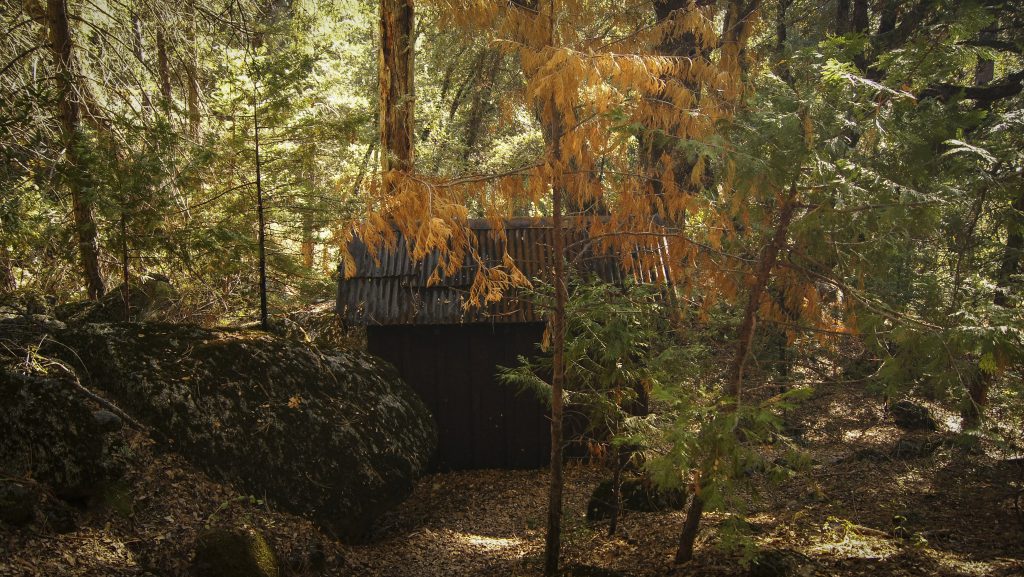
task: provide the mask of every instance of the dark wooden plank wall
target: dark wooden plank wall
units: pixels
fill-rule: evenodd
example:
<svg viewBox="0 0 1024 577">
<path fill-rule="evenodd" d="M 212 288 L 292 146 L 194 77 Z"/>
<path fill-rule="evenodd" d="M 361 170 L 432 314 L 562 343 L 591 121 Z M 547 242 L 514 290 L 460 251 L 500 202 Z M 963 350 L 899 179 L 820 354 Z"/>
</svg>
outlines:
<svg viewBox="0 0 1024 577">
<path fill-rule="evenodd" d="M 499 383 L 495 375 L 498 366 L 515 366 L 517 356 L 534 354 L 543 332 L 543 323 L 518 323 L 514 324 L 493 324 L 415 326 L 405 325 L 367 327 L 368 350 L 395 365 L 403 379 L 419 393 L 434 415 L 439 427 L 439 448 L 436 468 L 443 470 L 494 468 L 535 468 L 547 465 L 550 453 L 549 422 L 544 405 L 529 392 L 520 393 L 516 388 Z"/>
</svg>

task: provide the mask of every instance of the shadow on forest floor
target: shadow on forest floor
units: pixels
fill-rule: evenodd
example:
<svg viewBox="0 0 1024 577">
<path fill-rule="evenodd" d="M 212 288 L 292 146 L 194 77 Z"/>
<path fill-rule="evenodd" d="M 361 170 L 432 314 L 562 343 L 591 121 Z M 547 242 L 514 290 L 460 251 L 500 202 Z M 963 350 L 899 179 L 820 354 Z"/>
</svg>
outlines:
<svg viewBox="0 0 1024 577">
<path fill-rule="evenodd" d="M 0 529 L 0 576 L 17 575 L 185 575 L 196 533 L 215 518 L 216 523 L 259 526 L 279 552 L 285 575 L 317 575 L 292 562 L 311 547 L 322 547 L 327 562 L 323 575 L 377 575 L 393 577 L 540 575 L 547 499 L 546 471 L 478 471 L 437 474 L 420 479 L 410 499 L 379 522 L 378 539 L 369 545 L 347 546 L 324 536 L 308 521 L 255 504 L 228 486 L 214 483 L 176 456 L 156 453 L 148 441 L 135 433 L 128 441 L 140 464 L 127 478 L 127 507 L 99 506 L 81 512 L 78 529 L 66 534 Z M 953 432 L 904 432 L 894 426 L 878 401 L 847 388 L 824 389 L 787 417 L 804 425 L 802 447 L 815 464 L 779 485 L 757 475 L 741 494 L 754 539 L 761 548 L 790 551 L 805 561 L 790 576 L 1007 576 L 1024 574 L 1024 525 L 1017 519 L 1012 498 L 1022 472 L 1013 463 L 956 446 Z M 710 513 L 698 544 L 695 562 L 673 569 L 674 543 L 682 522 L 682 513 L 631 513 L 623 517 L 617 536 L 606 537 L 606 524 L 588 526 L 584 518 L 588 496 L 602 477 L 599 469 L 576 463 L 567 470 L 564 546 L 566 562 L 599 566 L 638 576 L 674 575 L 747 575 L 737 558 L 720 554 L 714 545 L 724 514 Z M 764 447 L 769 457 L 780 447 Z"/>
</svg>

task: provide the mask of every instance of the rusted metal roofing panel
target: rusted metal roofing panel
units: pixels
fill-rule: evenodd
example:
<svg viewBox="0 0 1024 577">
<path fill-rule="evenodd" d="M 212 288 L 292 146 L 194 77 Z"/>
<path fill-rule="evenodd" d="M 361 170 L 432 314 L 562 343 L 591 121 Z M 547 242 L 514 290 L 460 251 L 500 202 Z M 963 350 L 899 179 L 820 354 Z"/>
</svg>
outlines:
<svg viewBox="0 0 1024 577">
<path fill-rule="evenodd" d="M 355 325 L 412 325 L 479 323 L 514 323 L 543 321 L 543 313 L 513 291 L 502 300 L 482 308 L 464 306 L 477 271 L 477 264 L 469 259 L 452 275 L 444 277 L 435 286 L 428 286 L 428 280 L 440 259 L 436 253 L 429 254 L 422 262 L 413 262 L 404 238 L 399 233 L 395 249 L 385 249 L 375 254 L 358 238 L 352 240 L 348 247 L 356 265 L 356 275 L 345 280 L 340 271 L 336 306 L 344 322 Z M 518 218 L 504 221 L 506 240 L 484 219 L 474 219 L 469 223 L 475 237 L 477 254 L 487 266 L 500 265 L 506 251 L 526 278 L 550 279 L 553 251 L 553 230 L 549 219 Z M 637 244 L 629 255 L 609 254 L 604 251 L 595 251 L 584 230 L 567 229 L 568 261 L 577 274 L 596 276 L 606 282 L 621 283 L 629 276 L 642 283 L 665 283 L 666 243 Z M 630 260 L 635 263 L 623 268 L 622 260 Z"/>
</svg>

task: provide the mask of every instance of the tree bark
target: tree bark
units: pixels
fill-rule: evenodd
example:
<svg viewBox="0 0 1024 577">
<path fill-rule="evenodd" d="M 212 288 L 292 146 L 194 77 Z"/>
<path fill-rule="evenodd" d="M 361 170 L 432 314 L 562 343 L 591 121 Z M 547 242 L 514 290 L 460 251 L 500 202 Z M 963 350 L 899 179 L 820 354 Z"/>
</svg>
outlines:
<svg viewBox="0 0 1024 577">
<path fill-rule="evenodd" d="M 489 104 L 489 100 L 492 94 L 494 81 L 497 75 L 502 59 L 501 53 L 495 50 L 489 54 L 490 58 L 487 69 L 474 93 L 470 107 L 466 128 L 462 158 L 463 163 L 467 163 L 479 140 L 480 132 Z"/>
<path fill-rule="evenodd" d="M 562 216 L 565 189 L 564 182 L 560 180 L 552 183 L 552 215 L 554 255 L 554 275 L 555 301 L 550 323 L 553 354 L 553 363 L 550 436 L 551 442 L 548 519 L 545 548 L 545 575 L 552 577 L 558 573 L 561 540 L 560 539 L 562 508 L 563 481 L 563 395 L 565 375 L 565 322 L 567 295 L 567 288 L 565 264 L 565 234 Z M 557 103 L 551 102 L 553 118 L 548 127 L 548 140 L 553 166 L 562 165 L 561 137 L 565 123 L 557 109 Z"/>
<path fill-rule="evenodd" d="M 71 196 L 74 225 L 79 247 L 79 254 L 89 299 L 98 299 L 104 295 L 106 289 L 99 266 L 99 251 L 97 226 L 94 219 L 92 201 L 82 184 L 83 165 L 79 152 L 81 136 L 81 105 L 76 87 L 74 64 L 74 48 L 69 22 L 66 0 L 47 0 L 47 20 L 50 44 L 56 70 L 55 78 L 59 104 L 60 121 L 64 148 L 64 159 L 65 177 Z"/>
<path fill-rule="evenodd" d="M 842 35 L 848 32 L 850 27 L 850 0 L 837 0 L 836 7 L 836 14 L 834 30 L 837 35 Z"/>
<path fill-rule="evenodd" d="M 9 247 L 5 244 L 0 244 L 0 294 L 7 292 L 14 292 L 17 288 L 17 280 L 14 271 L 14 262 Z"/>
<path fill-rule="evenodd" d="M 259 133 L 260 129 L 259 120 L 259 108 L 260 104 L 258 88 L 253 79 L 253 119 L 255 162 L 255 182 L 257 197 L 258 237 L 259 291 L 260 301 L 260 321 L 263 331 L 269 328 L 267 292 L 266 239 L 264 200 L 262 185 L 262 169 Z"/>
<path fill-rule="evenodd" d="M 1024 236 L 1021 232 L 1024 227 L 1024 190 L 1021 190 L 1011 206 L 1010 220 L 1007 224 L 1007 238 L 996 279 L 996 288 L 992 303 L 1000 307 L 1010 307 L 1009 291 L 1013 276 L 1021 273 L 1021 261 L 1024 254 Z M 961 425 L 963 429 L 974 429 L 981 425 L 984 411 L 989 401 L 989 393 L 995 378 L 994 374 L 977 367 L 967 384 L 968 400 L 961 414 Z"/>
<path fill-rule="evenodd" d="M 382 0 L 380 4 L 379 101 L 380 115 L 381 170 L 385 175 L 391 170 L 407 171 L 413 169 L 414 159 L 414 46 L 414 9 L 412 0 Z"/>
<path fill-rule="evenodd" d="M 302 226 L 301 255 L 303 266 L 308 270 L 312 270 L 314 264 L 315 244 L 313 234 L 314 230 L 313 221 L 313 212 L 311 207 L 307 206 L 303 208 L 302 219 Z"/>
<path fill-rule="evenodd" d="M 704 507 L 704 502 L 699 490 L 700 485 L 698 481 L 695 485 L 696 490 L 688 508 L 683 527 L 680 537 L 674 561 L 678 564 L 690 561 L 693 557 L 694 545 L 698 533 Z"/>
<path fill-rule="evenodd" d="M 156 34 L 157 64 L 161 94 L 165 110 L 169 111 L 172 107 L 172 86 L 167 44 L 165 35 L 162 26 L 158 26 Z"/>
<path fill-rule="evenodd" d="M 143 35 L 142 21 L 138 13 L 132 10 L 131 19 L 133 38 L 132 50 L 134 55 L 143 68 L 147 66 Z M 151 115 L 153 108 L 153 103 L 148 91 L 143 85 L 140 89 L 144 111 Z"/>
<path fill-rule="evenodd" d="M 749 294 L 742 321 L 738 333 L 738 347 L 732 362 L 725 394 L 738 405 L 742 388 L 744 366 L 749 355 L 756 327 L 756 320 L 762 296 L 766 290 L 779 254 L 785 245 L 789 227 L 795 212 L 795 201 L 798 190 L 794 182 L 781 207 L 779 219 L 771 240 L 763 249 Z"/>
<path fill-rule="evenodd" d="M 194 0 L 189 0 L 187 7 L 186 23 L 189 43 L 185 66 L 187 85 L 187 110 L 190 136 L 194 139 L 199 139 L 201 132 L 201 91 L 199 79 L 198 50 L 198 43 L 196 27 L 196 21 L 197 15 Z"/>
<path fill-rule="evenodd" d="M 640 139 L 641 159 L 650 184 L 652 196 L 651 201 L 652 213 L 660 217 L 671 227 L 681 228 L 684 224 L 665 212 L 662 201 L 667 183 L 661 182 L 661 176 L 667 168 L 663 159 L 668 158 L 672 165 L 674 177 L 673 186 L 681 190 L 692 188 L 690 177 L 694 163 L 688 160 L 687 155 L 676 153 L 677 138 L 656 133 L 644 134 Z M 655 53 L 662 56 L 689 58 L 697 58 L 701 56 L 698 50 L 696 38 L 690 32 L 679 35 L 667 35 L 654 48 Z M 663 23 L 674 17 L 690 5 L 690 0 L 652 0 L 652 5 L 658 24 Z M 676 82 L 684 85 L 699 98 L 699 87 L 692 82 L 677 78 L 665 78 L 665 82 Z M 697 5 L 702 6 L 709 4 L 710 0 L 700 0 Z M 668 101 L 669 97 L 661 95 L 655 100 Z"/>
</svg>

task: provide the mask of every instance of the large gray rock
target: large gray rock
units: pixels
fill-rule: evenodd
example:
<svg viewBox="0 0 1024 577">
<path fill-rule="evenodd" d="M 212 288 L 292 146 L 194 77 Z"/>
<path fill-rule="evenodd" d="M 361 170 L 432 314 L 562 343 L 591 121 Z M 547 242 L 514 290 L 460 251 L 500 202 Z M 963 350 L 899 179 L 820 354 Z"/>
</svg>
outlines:
<svg viewBox="0 0 1024 577">
<path fill-rule="evenodd" d="M 379 514 L 404 499 L 432 456 L 436 442 L 435 425 L 425 406 L 389 365 L 361 352 L 318 352 L 287 339 L 252 330 L 220 330 L 157 323 L 85 324 L 60 333 L 62 344 L 50 352 L 80 365 L 81 373 L 132 416 L 157 430 L 181 453 L 213 477 L 235 483 L 241 490 L 266 497 L 282 509 L 308 516 L 332 534 L 351 540 L 362 540 Z"/>
</svg>

